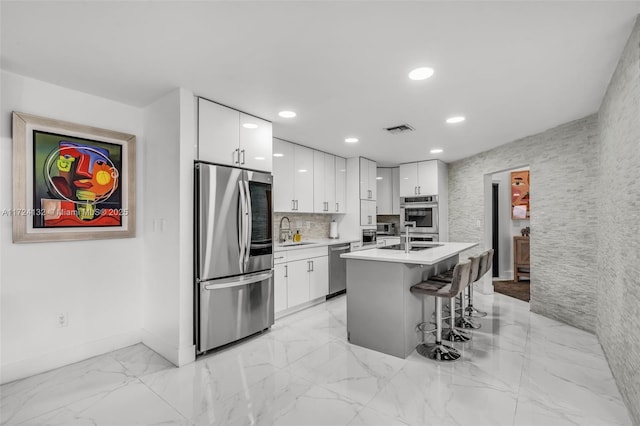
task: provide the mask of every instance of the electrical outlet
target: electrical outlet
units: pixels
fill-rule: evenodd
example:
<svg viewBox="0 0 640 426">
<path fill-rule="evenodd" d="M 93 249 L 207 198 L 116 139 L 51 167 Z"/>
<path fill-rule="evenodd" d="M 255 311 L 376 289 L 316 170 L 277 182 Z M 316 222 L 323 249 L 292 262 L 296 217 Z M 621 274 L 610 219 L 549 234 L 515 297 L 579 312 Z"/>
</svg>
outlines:
<svg viewBox="0 0 640 426">
<path fill-rule="evenodd" d="M 306 228 L 309 229 L 311 228 L 311 223 L 312 222 L 308 221 L 306 223 Z"/>
<path fill-rule="evenodd" d="M 64 312 L 65 313 L 58 313 L 57 316 L 57 321 L 58 327 L 67 327 L 68 325 L 68 313 Z"/>
</svg>

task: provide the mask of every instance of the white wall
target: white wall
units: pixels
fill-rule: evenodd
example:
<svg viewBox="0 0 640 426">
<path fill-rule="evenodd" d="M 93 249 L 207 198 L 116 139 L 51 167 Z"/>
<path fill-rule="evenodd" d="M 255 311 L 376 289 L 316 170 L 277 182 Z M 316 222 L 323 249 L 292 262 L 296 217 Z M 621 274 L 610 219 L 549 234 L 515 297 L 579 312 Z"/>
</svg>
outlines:
<svg viewBox="0 0 640 426">
<path fill-rule="evenodd" d="M 179 89 L 166 95 L 144 110 L 144 125 L 147 142 L 144 147 L 145 171 L 143 180 L 146 191 L 144 198 L 145 210 L 143 231 L 144 239 L 144 269 L 145 273 L 144 298 L 143 342 L 175 364 L 180 365 L 193 361 L 195 354 L 193 340 L 193 164 L 195 157 L 195 99 L 192 93 Z"/>
<path fill-rule="evenodd" d="M 142 316 L 141 303 L 143 275 L 142 262 L 142 238 L 67 242 L 12 244 L 12 217 L 0 216 L 1 347 L 1 382 L 7 382 L 139 342 Z M 1 75 L 2 97 L 0 103 L 0 209 L 10 209 L 12 205 L 12 186 L 11 111 L 19 111 L 137 135 L 138 153 L 144 150 L 142 110 L 127 105 L 2 71 Z M 140 201 L 144 195 L 139 173 L 137 185 L 138 201 L 137 229 L 141 229 L 141 220 L 144 210 Z M 56 319 L 57 313 L 68 313 L 69 327 L 58 328 Z M 138 154 L 136 164 L 139 172 L 142 168 L 142 155 Z"/>
</svg>

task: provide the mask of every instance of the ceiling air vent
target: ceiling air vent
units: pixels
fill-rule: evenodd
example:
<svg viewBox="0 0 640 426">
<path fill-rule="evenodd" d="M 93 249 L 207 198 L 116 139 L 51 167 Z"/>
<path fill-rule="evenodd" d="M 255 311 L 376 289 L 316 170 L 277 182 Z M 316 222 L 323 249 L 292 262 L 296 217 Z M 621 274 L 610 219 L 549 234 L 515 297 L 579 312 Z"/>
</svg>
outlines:
<svg viewBox="0 0 640 426">
<path fill-rule="evenodd" d="M 391 133 L 392 134 L 398 134 L 412 131 L 415 129 L 414 128 L 407 124 L 402 124 L 400 125 L 391 127 L 384 129 L 387 131 Z"/>
</svg>

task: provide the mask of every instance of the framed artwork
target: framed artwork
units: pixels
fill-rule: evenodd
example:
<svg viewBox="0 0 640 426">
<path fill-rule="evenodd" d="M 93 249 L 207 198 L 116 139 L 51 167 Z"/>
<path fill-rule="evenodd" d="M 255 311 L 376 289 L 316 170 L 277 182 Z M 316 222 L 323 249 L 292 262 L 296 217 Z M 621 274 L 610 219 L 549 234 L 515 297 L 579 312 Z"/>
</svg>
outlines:
<svg viewBox="0 0 640 426">
<path fill-rule="evenodd" d="M 530 219 L 530 208 L 529 179 L 530 175 L 528 170 L 524 171 L 517 171 L 511 172 L 511 198 L 512 220 Z"/>
<path fill-rule="evenodd" d="M 85 240 L 115 238 L 129 238 L 135 236 L 135 157 L 136 139 L 133 135 L 17 112 L 13 112 L 13 208 L 10 213 L 13 217 L 13 243 Z"/>
</svg>

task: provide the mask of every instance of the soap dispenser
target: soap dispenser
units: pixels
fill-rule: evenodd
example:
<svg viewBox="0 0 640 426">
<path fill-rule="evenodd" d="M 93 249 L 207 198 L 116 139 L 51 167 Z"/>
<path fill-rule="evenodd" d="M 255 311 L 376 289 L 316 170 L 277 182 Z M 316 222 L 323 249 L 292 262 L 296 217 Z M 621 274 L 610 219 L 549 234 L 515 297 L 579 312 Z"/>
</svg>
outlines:
<svg viewBox="0 0 640 426">
<path fill-rule="evenodd" d="M 301 240 L 301 233 L 300 235 L 299 230 L 297 230 L 293 237 L 293 241 L 296 242 L 300 242 Z"/>
</svg>

